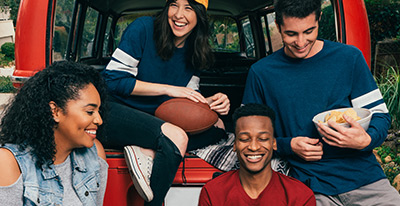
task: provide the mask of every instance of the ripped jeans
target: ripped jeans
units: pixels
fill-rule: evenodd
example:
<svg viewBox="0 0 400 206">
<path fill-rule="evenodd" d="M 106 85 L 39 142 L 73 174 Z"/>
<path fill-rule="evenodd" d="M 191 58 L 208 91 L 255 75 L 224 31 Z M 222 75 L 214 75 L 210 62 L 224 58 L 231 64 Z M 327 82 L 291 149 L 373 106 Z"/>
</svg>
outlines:
<svg viewBox="0 0 400 206">
<path fill-rule="evenodd" d="M 115 100 L 108 102 L 109 109 L 107 119 L 105 126 L 106 131 L 106 135 L 105 139 L 101 141 L 106 148 L 121 149 L 127 145 L 136 145 L 145 148 L 151 149 L 155 151 L 155 156 L 150 183 L 154 196 L 154 200 L 144 205 L 154 205 L 161 206 L 168 191 L 172 183 L 182 158 L 179 150 L 175 144 L 161 132 L 161 127 L 165 122 L 157 117 L 128 106 Z M 216 143 L 227 136 L 224 130 L 213 127 L 202 133 L 191 136 L 189 136 L 188 151 L 204 147 L 208 145 Z"/>
</svg>

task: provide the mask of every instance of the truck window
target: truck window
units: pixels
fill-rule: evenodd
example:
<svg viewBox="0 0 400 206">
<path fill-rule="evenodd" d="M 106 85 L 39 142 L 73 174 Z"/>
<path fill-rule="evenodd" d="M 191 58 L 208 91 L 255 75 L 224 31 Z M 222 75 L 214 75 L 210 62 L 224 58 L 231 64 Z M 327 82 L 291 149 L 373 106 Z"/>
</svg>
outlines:
<svg viewBox="0 0 400 206">
<path fill-rule="evenodd" d="M 127 28 L 127 26 L 137 18 L 135 15 L 126 15 L 121 17 L 120 17 L 117 22 L 114 32 L 114 46 L 113 50 L 115 50 L 120 42 L 123 31 Z"/>
<path fill-rule="evenodd" d="M 117 48 L 119 43 L 121 39 L 121 37 L 124 31 L 128 26 L 131 23 L 136 19 L 143 16 L 155 16 L 156 14 L 156 12 L 142 12 L 138 13 L 125 15 L 120 17 L 117 22 L 116 25 L 113 36 L 114 46 L 113 51 Z"/>
<path fill-rule="evenodd" d="M 255 52 L 255 48 L 254 39 L 251 27 L 250 21 L 248 17 L 245 18 L 240 21 L 243 28 L 243 32 L 245 41 L 245 46 L 246 46 L 245 50 L 247 57 L 251 57 L 254 58 L 256 57 Z"/>
<path fill-rule="evenodd" d="M 275 23 L 275 13 L 269 13 L 267 14 L 262 16 L 261 19 L 263 29 L 264 39 L 265 39 L 266 55 L 272 54 L 274 52 L 280 49 L 283 45 L 279 31 Z"/>
<path fill-rule="evenodd" d="M 110 53 L 109 48 L 110 41 L 112 38 L 113 34 L 111 30 L 112 19 L 113 18 L 109 17 L 107 19 L 106 31 L 104 40 L 103 45 L 103 49 L 102 54 L 103 52 L 103 57 L 107 57 L 111 56 L 112 53 Z"/>
<path fill-rule="evenodd" d="M 90 7 L 87 7 L 83 29 L 82 39 L 81 42 L 79 50 L 80 56 L 81 58 L 92 57 L 93 57 L 94 35 L 95 37 L 97 21 L 99 16 L 99 12 Z"/>
<path fill-rule="evenodd" d="M 237 25 L 234 19 L 229 17 L 215 16 L 209 16 L 209 20 L 211 31 L 210 44 L 212 48 L 215 52 L 222 52 L 233 53 L 240 52 L 239 37 Z"/>
<path fill-rule="evenodd" d="M 65 60 L 66 58 L 66 53 L 68 37 L 71 28 L 70 27 L 72 19 L 72 15 L 74 6 L 74 1 L 66 0 L 57 0 L 54 24 L 55 22 L 54 28 L 52 48 L 53 48 L 52 53 L 53 51 L 53 62 L 56 61 Z"/>
<path fill-rule="evenodd" d="M 330 0 L 324 0 L 322 3 L 322 7 L 321 11 L 322 11 L 321 19 L 319 25 L 319 38 L 320 38 L 333 41 L 338 41 L 337 34 L 337 32 L 335 22 L 335 17 L 333 7 Z"/>
<path fill-rule="evenodd" d="M 265 44 L 265 47 L 266 55 L 268 55 L 272 53 L 271 42 L 270 34 L 268 29 L 268 20 L 266 16 L 265 15 L 260 17 L 261 18 L 261 22 L 263 33 L 264 40 Z"/>
</svg>

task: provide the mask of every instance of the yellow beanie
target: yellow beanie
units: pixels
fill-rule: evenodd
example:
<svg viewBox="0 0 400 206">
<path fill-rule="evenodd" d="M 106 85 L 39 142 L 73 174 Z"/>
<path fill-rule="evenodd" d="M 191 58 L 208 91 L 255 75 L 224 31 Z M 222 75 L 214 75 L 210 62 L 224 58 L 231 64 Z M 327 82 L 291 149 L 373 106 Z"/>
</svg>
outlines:
<svg viewBox="0 0 400 206">
<path fill-rule="evenodd" d="M 206 10 L 208 7 L 208 0 L 195 0 L 196 2 L 201 4 L 205 6 Z"/>
</svg>

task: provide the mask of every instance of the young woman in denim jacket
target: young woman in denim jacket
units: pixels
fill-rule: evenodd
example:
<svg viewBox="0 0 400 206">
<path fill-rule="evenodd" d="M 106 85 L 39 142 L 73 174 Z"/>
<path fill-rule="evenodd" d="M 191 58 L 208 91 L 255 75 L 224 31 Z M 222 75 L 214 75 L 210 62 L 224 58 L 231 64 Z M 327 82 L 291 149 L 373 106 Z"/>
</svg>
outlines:
<svg viewBox="0 0 400 206">
<path fill-rule="evenodd" d="M 0 143 L 0 204 L 5 205 L 102 205 L 107 179 L 107 170 L 108 166 L 105 160 L 105 153 L 103 147 L 96 139 L 96 133 L 103 122 L 100 114 L 104 105 L 104 84 L 100 76 L 93 68 L 76 63 L 68 62 L 57 62 L 40 72 L 27 81 L 11 103 L 6 109 L 4 116 L 1 122 Z"/>
</svg>

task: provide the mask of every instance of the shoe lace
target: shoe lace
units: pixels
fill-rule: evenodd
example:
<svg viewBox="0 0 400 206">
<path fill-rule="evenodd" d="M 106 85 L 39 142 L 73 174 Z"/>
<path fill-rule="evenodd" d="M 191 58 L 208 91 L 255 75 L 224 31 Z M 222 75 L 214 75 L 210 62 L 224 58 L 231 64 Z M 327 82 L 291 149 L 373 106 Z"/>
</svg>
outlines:
<svg viewBox="0 0 400 206">
<path fill-rule="evenodd" d="M 150 182 L 150 180 L 153 164 L 153 159 L 151 157 L 147 157 L 146 160 L 146 177 L 148 182 Z"/>
<path fill-rule="evenodd" d="M 150 184 L 150 180 L 153 164 L 153 160 L 152 158 L 148 156 L 143 156 L 145 157 L 143 162 L 142 162 L 140 157 L 137 157 L 139 165 L 140 169 L 141 167 L 142 172 L 144 172 L 145 178 L 148 184 Z"/>
</svg>

